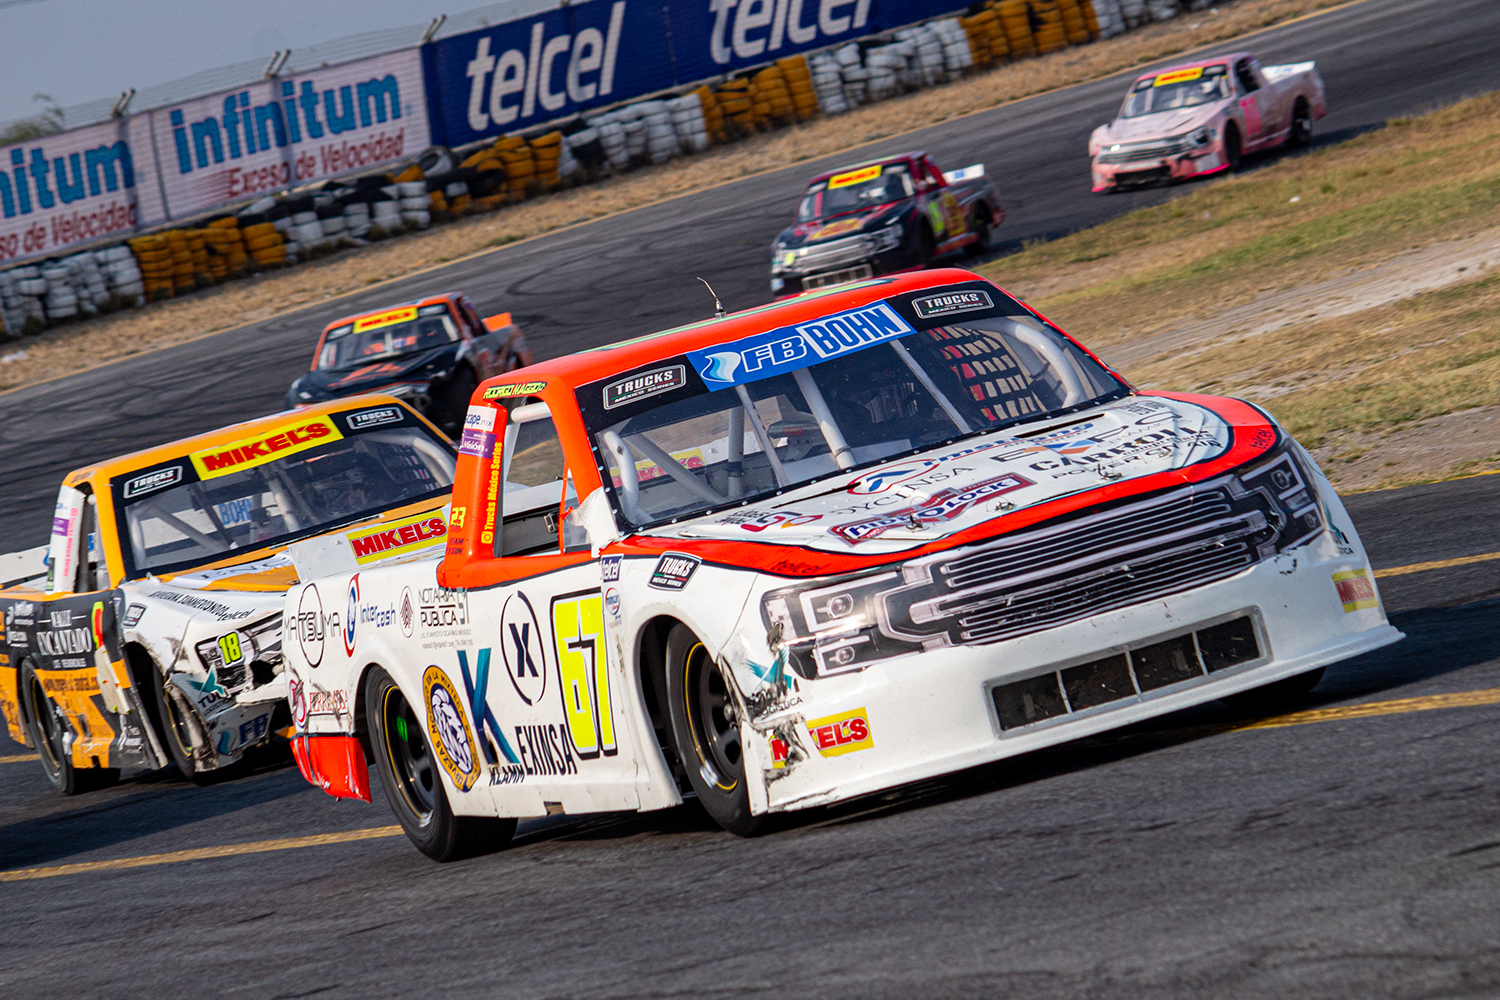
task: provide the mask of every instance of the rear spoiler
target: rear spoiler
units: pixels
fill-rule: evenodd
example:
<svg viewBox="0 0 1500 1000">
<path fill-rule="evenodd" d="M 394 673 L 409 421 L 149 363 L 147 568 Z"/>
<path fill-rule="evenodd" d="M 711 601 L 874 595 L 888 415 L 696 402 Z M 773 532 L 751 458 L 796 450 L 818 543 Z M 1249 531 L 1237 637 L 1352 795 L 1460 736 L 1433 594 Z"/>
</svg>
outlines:
<svg viewBox="0 0 1500 1000">
<path fill-rule="evenodd" d="M 1284 77 L 1299 73 L 1305 73 L 1315 68 L 1315 62 L 1310 61 L 1301 63 L 1261 67 L 1261 73 L 1268 82 L 1273 82 Z"/>
<path fill-rule="evenodd" d="M 961 181 L 977 179 L 985 176 L 985 168 L 982 163 L 951 171 L 944 172 L 943 177 L 947 183 L 952 184 Z"/>
<path fill-rule="evenodd" d="M 511 313 L 507 312 L 484 318 L 484 324 L 487 331 L 492 332 L 502 329 L 513 324 L 512 323 Z"/>
<path fill-rule="evenodd" d="M 45 584 L 48 568 L 47 562 L 49 546 L 44 546 L 13 553 L 0 554 L 0 588 L 7 588 L 24 584 L 31 584 L 38 587 Z"/>
</svg>

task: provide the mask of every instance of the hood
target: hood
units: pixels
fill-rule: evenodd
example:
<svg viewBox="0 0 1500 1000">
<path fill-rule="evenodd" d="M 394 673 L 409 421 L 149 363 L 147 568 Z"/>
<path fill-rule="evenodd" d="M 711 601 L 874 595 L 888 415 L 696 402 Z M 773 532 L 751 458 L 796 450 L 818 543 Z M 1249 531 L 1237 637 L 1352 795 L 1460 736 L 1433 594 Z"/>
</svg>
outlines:
<svg viewBox="0 0 1500 1000">
<path fill-rule="evenodd" d="M 1173 137 L 1194 130 L 1215 118 L 1228 102 L 1220 101 L 1214 103 L 1156 113 L 1133 118 L 1119 118 L 1099 131 L 1098 138 L 1101 143 L 1121 143 Z"/>
<path fill-rule="evenodd" d="M 846 237 L 855 233 L 877 229 L 898 217 L 908 207 L 908 202 L 904 201 L 880 206 L 870 211 L 849 213 L 833 218 L 798 224 L 784 230 L 775 242 L 784 249 L 791 249 Z"/>
<path fill-rule="evenodd" d="M 353 395 L 370 391 L 394 382 L 445 377 L 457 358 L 461 343 L 450 343 L 427 351 L 383 360 L 351 369 L 312 371 L 299 378 L 296 384 L 296 390 L 339 396 Z"/>
<path fill-rule="evenodd" d="M 1231 423 L 1208 406 L 1164 397 L 1133 396 L 1031 431 L 1020 428 L 974 439 L 833 480 L 825 480 L 786 495 L 678 525 L 648 530 L 637 538 L 766 543 L 861 557 L 905 552 L 939 542 L 999 516 L 1074 494 L 1115 487 L 1119 484 L 1223 457 L 1232 444 Z M 1244 404 L 1224 400 L 1256 422 L 1266 442 L 1276 440 L 1263 418 Z"/>
</svg>

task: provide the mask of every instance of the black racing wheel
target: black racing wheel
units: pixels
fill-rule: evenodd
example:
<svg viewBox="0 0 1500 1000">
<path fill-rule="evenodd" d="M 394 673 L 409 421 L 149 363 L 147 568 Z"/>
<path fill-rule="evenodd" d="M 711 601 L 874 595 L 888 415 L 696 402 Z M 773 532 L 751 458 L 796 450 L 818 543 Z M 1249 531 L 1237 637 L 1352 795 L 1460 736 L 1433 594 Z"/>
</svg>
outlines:
<svg viewBox="0 0 1500 1000">
<path fill-rule="evenodd" d="M 199 772 L 195 766 L 193 745 L 194 711 L 187 703 L 186 697 L 176 691 L 160 670 L 153 663 L 150 668 L 161 737 L 179 771 L 189 781 L 197 784 L 206 782 L 207 772 Z"/>
<path fill-rule="evenodd" d="M 29 660 L 23 667 L 20 674 L 21 694 L 26 716 L 26 725 L 32 744 L 37 750 L 49 782 L 64 795 L 72 795 L 110 786 L 119 781 L 119 768 L 76 768 L 65 746 L 64 731 L 65 723 L 49 697 Z"/>
<path fill-rule="evenodd" d="M 365 702 L 375 763 L 387 800 L 409 839 L 423 853 L 436 861 L 447 862 L 500 850 L 510 842 L 516 827 L 516 819 L 455 815 L 450 808 L 438 764 L 427 739 L 427 728 L 422 706 L 413 706 L 385 670 L 374 666 L 365 680 Z"/>
<path fill-rule="evenodd" d="M 924 221 L 918 225 L 917 241 L 918 265 L 923 268 L 929 267 L 935 255 L 935 239 L 931 229 Z"/>
<path fill-rule="evenodd" d="M 760 831 L 766 817 L 752 815 L 748 797 L 738 715 L 726 681 L 704 645 L 686 626 L 678 624 L 669 632 L 665 652 L 666 683 L 673 746 L 703 807 L 723 829 L 740 836 L 751 836 Z"/>
<path fill-rule="evenodd" d="M 965 248 L 969 256 L 979 256 L 985 253 L 990 249 L 991 241 L 991 214 L 988 207 L 979 202 L 975 207 L 972 213 L 970 224 L 971 231 L 976 234 L 977 239 Z"/>
<path fill-rule="evenodd" d="M 1225 156 L 1228 172 L 1233 173 L 1239 170 L 1242 158 L 1242 142 L 1240 134 L 1235 125 L 1231 124 L 1226 127 L 1224 140 Z"/>
<path fill-rule="evenodd" d="M 443 391 L 441 404 L 434 420 L 446 434 L 456 439 L 462 431 L 464 421 L 471 398 L 478 385 L 478 379 L 472 368 L 464 365 L 456 371 Z"/>
<path fill-rule="evenodd" d="M 1304 148 L 1310 143 L 1313 127 L 1311 113 L 1305 98 L 1298 97 L 1294 106 L 1291 125 L 1285 144 L 1287 148 L 1296 149 Z"/>
</svg>

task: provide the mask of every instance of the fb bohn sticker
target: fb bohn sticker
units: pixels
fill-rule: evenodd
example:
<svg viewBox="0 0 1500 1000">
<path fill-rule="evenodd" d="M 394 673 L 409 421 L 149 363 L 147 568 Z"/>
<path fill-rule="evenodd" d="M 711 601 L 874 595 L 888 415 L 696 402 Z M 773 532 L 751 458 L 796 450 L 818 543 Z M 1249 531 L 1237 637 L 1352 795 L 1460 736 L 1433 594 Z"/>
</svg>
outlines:
<svg viewBox="0 0 1500 1000">
<path fill-rule="evenodd" d="M 513 686 L 524 703 L 529 706 L 540 702 L 545 692 L 547 674 L 540 626 L 532 605 L 523 593 L 515 592 L 506 600 L 501 617 L 501 646 L 504 661 Z"/>
<path fill-rule="evenodd" d="M 430 743 L 442 766 L 459 790 L 465 792 L 473 786 L 479 775 L 479 769 L 473 749 L 474 741 L 468 722 L 461 709 L 458 693 L 444 672 L 437 665 L 430 665 L 425 672 L 423 679 Z"/>
</svg>

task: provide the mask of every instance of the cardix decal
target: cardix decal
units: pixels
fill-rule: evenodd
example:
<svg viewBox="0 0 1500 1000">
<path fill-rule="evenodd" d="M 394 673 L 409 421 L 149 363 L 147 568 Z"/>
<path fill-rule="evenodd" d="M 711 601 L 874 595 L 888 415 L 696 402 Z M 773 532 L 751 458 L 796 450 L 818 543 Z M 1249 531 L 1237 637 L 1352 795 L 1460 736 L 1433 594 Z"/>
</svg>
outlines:
<svg viewBox="0 0 1500 1000">
<path fill-rule="evenodd" d="M 808 364 L 861 351 L 915 332 L 889 305 L 879 302 L 810 322 L 782 328 L 704 350 L 689 351 L 687 355 L 707 387 L 713 390 L 744 384 L 805 368 Z"/>
<path fill-rule="evenodd" d="M 904 508 L 868 518 L 831 527 L 829 531 L 852 545 L 877 538 L 888 531 L 898 528 L 918 530 L 926 525 L 953 519 L 980 501 L 1005 494 L 1035 484 L 1030 480 L 1013 473 L 1007 473 L 982 481 L 962 490 L 952 489 L 940 490 L 923 504 Z"/>
<path fill-rule="evenodd" d="M 478 779 L 480 771 L 474 749 L 474 738 L 461 708 L 459 695 L 441 668 L 431 664 L 423 675 L 423 692 L 426 709 L 430 745 L 443 768 L 460 791 L 468 791 Z"/>
<path fill-rule="evenodd" d="M 356 561 L 362 566 L 382 558 L 414 552 L 443 539 L 447 532 L 447 523 L 440 512 L 428 512 L 360 531 L 350 532 L 347 536 Z"/>
<path fill-rule="evenodd" d="M 189 456 L 201 479 L 211 479 L 252 468 L 328 443 L 340 440 L 344 437 L 328 416 L 304 419 L 267 433 L 194 452 Z"/>
</svg>

